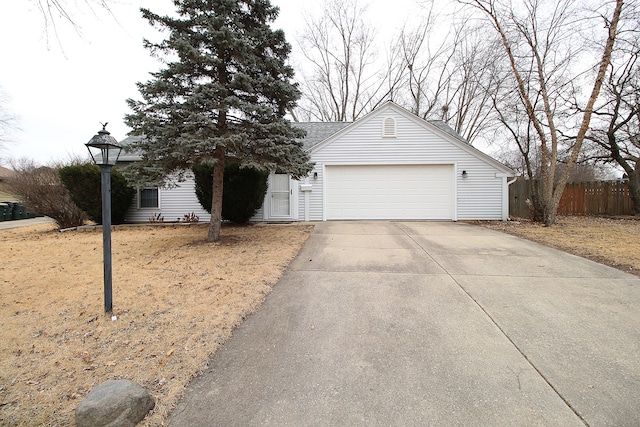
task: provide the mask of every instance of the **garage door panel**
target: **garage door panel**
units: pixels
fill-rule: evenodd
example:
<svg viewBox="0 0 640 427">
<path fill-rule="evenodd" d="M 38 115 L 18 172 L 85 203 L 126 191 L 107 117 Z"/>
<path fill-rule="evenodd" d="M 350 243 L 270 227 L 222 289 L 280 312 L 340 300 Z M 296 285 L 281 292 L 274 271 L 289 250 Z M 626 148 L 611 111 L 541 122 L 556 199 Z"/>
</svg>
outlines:
<svg viewBox="0 0 640 427">
<path fill-rule="evenodd" d="M 454 174 L 452 165 L 369 165 L 367 166 L 326 166 L 326 175 L 327 219 L 453 219 L 453 194 Z"/>
</svg>

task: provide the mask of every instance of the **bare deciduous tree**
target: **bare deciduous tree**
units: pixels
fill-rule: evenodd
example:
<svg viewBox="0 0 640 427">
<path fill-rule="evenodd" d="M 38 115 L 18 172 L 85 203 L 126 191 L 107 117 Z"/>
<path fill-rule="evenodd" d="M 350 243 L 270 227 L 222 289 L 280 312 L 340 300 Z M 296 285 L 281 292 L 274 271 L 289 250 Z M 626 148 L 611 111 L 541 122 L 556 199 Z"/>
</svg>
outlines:
<svg viewBox="0 0 640 427">
<path fill-rule="evenodd" d="M 438 23 L 444 19 L 436 10 L 433 4 L 425 10 L 423 20 L 413 29 L 404 28 L 398 37 L 395 51 L 399 53 L 395 58 L 403 72 L 402 78 L 395 82 L 394 91 L 394 100 L 422 118 L 438 118 L 443 120 L 470 143 L 489 127 L 492 112 L 491 95 L 499 82 L 499 74 L 495 71 L 496 56 L 495 42 L 488 38 L 484 29 L 472 23 L 468 18 L 456 16 L 453 25 L 443 30 L 443 26 Z"/>
<path fill-rule="evenodd" d="M 60 20 L 65 21 L 70 24 L 77 32 L 81 29 L 73 17 L 71 10 L 79 8 L 78 1 L 69 2 L 68 0 L 29 0 L 39 11 L 44 21 L 44 29 L 47 41 L 49 40 L 49 31 L 52 30 L 58 42 L 60 41 L 58 37 L 57 22 Z M 92 11 L 97 7 L 105 10 L 111 15 L 111 10 L 109 5 L 110 0 L 84 0 L 83 3 Z"/>
<path fill-rule="evenodd" d="M 397 100 L 401 103 L 408 104 L 407 108 L 415 114 L 423 118 L 433 115 L 436 109 L 443 104 L 442 98 L 452 78 L 451 66 L 460 37 L 460 32 L 454 32 L 452 37 L 447 36 L 439 40 L 431 36 L 435 31 L 437 15 L 432 7 L 427 10 L 424 17 L 414 29 L 403 28 L 397 41 L 400 67 L 407 74 L 396 91 L 407 95 Z"/>
<path fill-rule="evenodd" d="M 604 85 L 602 98 L 604 102 L 594 112 L 594 122 L 591 130 L 587 135 L 587 139 L 600 148 L 599 159 L 605 161 L 613 161 L 623 169 L 628 179 L 629 189 L 635 215 L 640 215 L 640 26 L 638 19 L 633 19 L 632 24 L 635 28 L 628 29 L 620 38 L 613 54 L 609 75 Z"/>
<path fill-rule="evenodd" d="M 60 40 L 58 36 L 57 23 L 60 20 L 65 21 L 73 26 L 78 33 L 80 28 L 69 9 L 79 8 L 78 1 L 71 2 L 67 0 L 28 0 L 40 13 L 44 22 L 44 31 L 48 46 L 50 30 L 52 30 L 60 45 Z M 17 129 L 17 118 L 8 110 L 8 99 L 0 89 L 0 148 L 2 148 L 2 144 L 7 141 L 9 131 Z M 102 8 L 111 14 L 111 10 L 109 4 L 111 0 L 84 0 L 84 2 L 92 12 L 96 6 Z"/>
<path fill-rule="evenodd" d="M 579 2 L 571 0 L 554 1 L 538 0 L 523 0 L 516 5 L 512 2 L 503 2 L 499 0 L 460 0 L 460 2 L 474 7 L 486 17 L 501 39 L 504 51 L 508 59 L 512 76 L 515 80 L 518 95 L 537 141 L 540 158 L 540 187 L 539 192 L 540 216 L 534 217 L 549 226 L 555 223 L 558 204 L 570 174 L 579 156 L 589 125 L 594 105 L 598 97 L 606 74 L 617 33 L 617 27 L 623 7 L 623 1 L 607 2 L 599 11 L 589 16 L 579 8 Z M 581 25 L 593 25 L 594 16 L 604 20 L 606 32 L 604 47 L 594 68 L 596 72 L 577 127 L 577 133 L 562 172 L 557 171 L 562 135 L 558 128 L 559 113 L 573 94 L 574 80 L 567 76 L 571 73 L 569 69 L 577 49 L 574 36 Z"/>
<path fill-rule="evenodd" d="M 461 33 L 453 47 L 454 55 L 452 63 L 453 71 L 447 85 L 443 104 L 440 108 L 443 120 L 468 141 L 472 142 L 492 125 L 493 112 L 491 95 L 497 92 L 503 81 L 503 77 L 497 67 L 498 60 L 495 40 L 487 37 L 483 28 L 476 26 L 471 26 L 467 19 L 457 23 L 456 32 Z"/>
<path fill-rule="evenodd" d="M 7 107 L 9 103 L 8 97 L 0 87 L 0 150 L 4 149 L 4 144 L 8 142 L 11 132 L 17 129 L 17 118 L 11 113 Z"/>
<path fill-rule="evenodd" d="M 448 20 L 441 9 L 436 8 L 435 2 L 424 2 L 420 11 L 423 16 L 416 25 L 406 24 L 391 42 L 386 55 L 382 55 L 371 26 L 366 23 L 366 7 L 357 0 L 327 0 L 322 18 L 307 19 L 307 28 L 299 43 L 311 66 L 311 71 L 301 70 L 302 78 L 303 99 L 293 117 L 309 120 L 332 121 L 351 121 L 372 110 L 383 101 L 390 99 L 422 118 L 441 118 L 470 143 L 490 127 L 492 110 L 491 96 L 497 89 L 501 77 L 495 70 L 496 57 L 495 40 L 488 40 L 485 29 L 472 24 L 470 20 L 456 14 L 456 24 L 450 27 L 442 25 L 442 21 Z"/>
<path fill-rule="evenodd" d="M 358 0 L 326 0 L 322 17 L 307 17 L 306 24 L 307 28 L 298 41 L 305 57 L 309 62 L 311 70 L 301 70 L 303 97 L 299 104 L 300 116 L 308 120 L 333 121 L 352 121 L 375 108 L 387 96 L 386 83 L 386 76 L 381 75 L 375 63 L 377 52 L 374 28 L 365 22 L 367 7 Z"/>
</svg>

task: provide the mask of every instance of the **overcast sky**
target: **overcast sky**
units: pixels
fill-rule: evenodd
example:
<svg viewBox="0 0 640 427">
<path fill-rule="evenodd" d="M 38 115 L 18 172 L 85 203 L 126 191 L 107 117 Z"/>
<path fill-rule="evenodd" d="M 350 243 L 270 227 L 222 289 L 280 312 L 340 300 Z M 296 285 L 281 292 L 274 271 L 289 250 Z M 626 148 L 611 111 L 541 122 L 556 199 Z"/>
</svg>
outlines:
<svg viewBox="0 0 640 427">
<path fill-rule="evenodd" d="M 95 9 L 95 14 L 85 7 L 75 11 L 73 18 L 81 28 L 81 35 L 77 34 L 71 25 L 61 20 L 57 21 L 58 40 L 51 30 L 47 41 L 42 17 L 32 3 L 24 0 L 6 0 L 0 6 L 0 88 L 8 98 L 5 108 L 17 117 L 19 129 L 13 132 L 0 155 L 0 162 L 6 166 L 9 159 L 30 158 L 41 164 L 67 159 L 74 155 L 86 156 L 85 144 L 100 128 L 100 122 L 109 122 L 107 129 L 118 140 L 124 139 L 129 129 L 123 124 L 123 116 L 129 112 L 125 99 L 139 97 L 135 82 L 148 80 L 149 72 L 158 70 L 160 65 L 142 46 L 143 37 L 152 38 L 158 34 L 141 16 L 138 8 L 146 7 L 157 13 L 167 13 L 174 10 L 171 0 L 113 0 L 113 18 L 101 9 Z M 391 34 L 418 10 L 415 0 L 370 0 L 373 23 L 381 34 Z M 303 13 L 318 7 L 319 2 L 295 0 L 272 0 L 272 4 L 280 6 L 280 16 L 274 27 L 284 29 L 288 39 L 293 45 L 296 35 L 303 30 Z M 84 2 L 67 2 L 74 7 Z"/>
</svg>

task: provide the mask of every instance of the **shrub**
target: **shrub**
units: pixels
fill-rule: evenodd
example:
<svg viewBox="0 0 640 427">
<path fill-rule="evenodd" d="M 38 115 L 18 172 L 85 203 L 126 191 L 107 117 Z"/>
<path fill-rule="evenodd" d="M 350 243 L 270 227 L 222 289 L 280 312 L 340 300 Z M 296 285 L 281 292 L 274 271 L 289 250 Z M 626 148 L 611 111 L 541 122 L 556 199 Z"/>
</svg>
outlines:
<svg viewBox="0 0 640 427">
<path fill-rule="evenodd" d="M 51 167 L 37 167 L 33 161 L 23 161 L 13 167 L 16 173 L 6 183 L 10 192 L 16 195 L 27 209 L 40 215 L 45 215 L 55 220 L 59 228 L 68 228 L 83 225 L 87 215 L 72 201 L 68 191 L 62 183 L 57 170 Z"/>
<path fill-rule="evenodd" d="M 241 168 L 237 162 L 226 162 L 225 167 L 223 189 L 222 218 L 239 224 L 246 223 L 262 205 L 267 189 L 268 172 L 258 170 L 251 168 Z M 200 165 L 193 167 L 196 194 L 201 205 L 209 212 L 211 211 L 212 194 L 213 166 Z"/>
<path fill-rule="evenodd" d="M 102 223 L 101 178 L 101 171 L 99 166 L 89 163 L 78 163 L 61 167 L 59 171 L 62 182 L 69 191 L 71 198 L 76 204 L 81 209 L 87 214 L 88 218 L 97 223 Z M 123 223 L 127 212 L 133 200 L 135 193 L 135 189 L 129 186 L 125 178 L 115 167 L 111 169 L 111 198 L 112 224 L 118 224 Z"/>
</svg>

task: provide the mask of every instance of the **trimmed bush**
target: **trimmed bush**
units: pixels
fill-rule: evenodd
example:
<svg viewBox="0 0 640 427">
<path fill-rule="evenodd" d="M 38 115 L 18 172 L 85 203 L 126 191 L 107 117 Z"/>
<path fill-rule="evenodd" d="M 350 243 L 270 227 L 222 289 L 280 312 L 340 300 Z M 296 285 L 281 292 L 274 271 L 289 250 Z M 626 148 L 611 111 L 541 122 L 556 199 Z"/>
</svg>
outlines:
<svg viewBox="0 0 640 427">
<path fill-rule="evenodd" d="M 102 224 L 101 178 L 101 171 L 99 166 L 89 163 L 84 163 L 65 166 L 59 169 L 60 177 L 64 185 L 68 190 L 74 203 L 87 214 L 88 218 L 97 223 Z M 133 200 L 135 193 L 135 189 L 129 186 L 125 178 L 115 167 L 111 169 L 111 188 L 112 224 L 120 224 L 124 222 L 125 216 Z"/>
<path fill-rule="evenodd" d="M 239 224 L 246 223 L 262 205 L 267 189 L 268 172 L 249 168 L 241 168 L 238 163 L 226 161 L 225 166 L 223 188 L 222 218 Z M 203 165 L 193 166 L 193 171 L 195 179 L 195 192 L 200 203 L 210 214 L 212 199 L 213 166 Z"/>
</svg>

